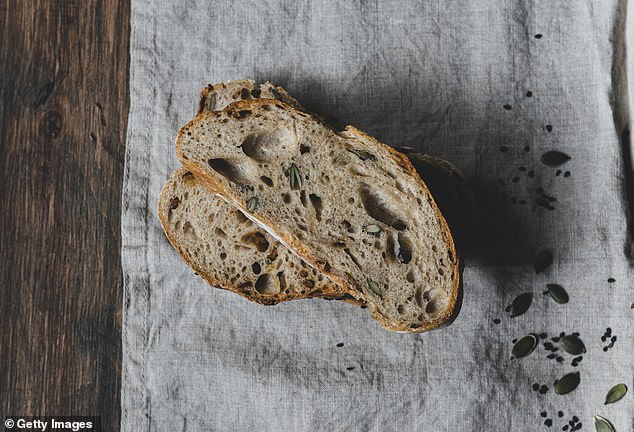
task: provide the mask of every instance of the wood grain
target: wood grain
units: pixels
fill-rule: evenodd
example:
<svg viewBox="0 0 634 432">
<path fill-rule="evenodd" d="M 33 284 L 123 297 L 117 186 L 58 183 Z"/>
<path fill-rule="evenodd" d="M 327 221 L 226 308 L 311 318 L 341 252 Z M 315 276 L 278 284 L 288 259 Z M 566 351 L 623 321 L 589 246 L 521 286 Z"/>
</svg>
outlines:
<svg viewBox="0 0 634 432">
<path fill-rule="evenodd" d="M 1 173 L 0 288 L 0 392 L 2 415 L 100 415 L 104 430 L 118 430 L 120 417 L 121 325 L 122 279 L 120 261 L 120 206 L 128 100 L 129 1 L 41 0 L 3 0 L 0 4 L 0 166 Z"/>
</svg>

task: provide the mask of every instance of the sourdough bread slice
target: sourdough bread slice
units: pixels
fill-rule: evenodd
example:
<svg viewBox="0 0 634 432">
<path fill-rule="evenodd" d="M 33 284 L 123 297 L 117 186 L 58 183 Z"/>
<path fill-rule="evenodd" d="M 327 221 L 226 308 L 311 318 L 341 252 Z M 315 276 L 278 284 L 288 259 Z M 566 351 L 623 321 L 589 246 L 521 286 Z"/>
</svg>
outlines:
<svg viewBox="0 0 634 432">
<path fill-rule="evenodd" d="M 406 157 L 351 126 L 338 133 L 315 117 L 279 101 L 255 100 L 233 103 L 222 111 L 202 114 L 180 130 L 177 142 L 177 157 L 210 190 L 216 191 L 276 237 L 307 262 L 326 274 L 338 285 L 346 288 L 352 296 L 367 302 L 374 318 L 385 328 L 398 331 L 419 332 L 440 326 L 452 319 L 460 288 L 459 262 L 450 232 L 430 193 Z"/>
<path fill-rule="evenodd" d="M 293 106 L 300 110 L 304 110 L 297 100 L 288 94 L 285 89 L 270 82 L 259 84 L 251 80 L 234 80 L 215 84 L 209 84 L 201 90 L 198 106 L 197 114 L 221 110 L 231 103 L 238 101 L 242 101 L 258 99 L 276 99 Z"/>
<path fill-rule="evenodd" d="M 163 188 L 160 197 L 158 211 L 159 218 L 168 239 L 190 267 L 210 284 L 235 292 L 250 300 L 263 304 L 270 305 L 289 300 L 313 297 L 340 298 L 359 304 L 346 291 L 332 282 L 329 277 L 308 265 L 265 231 L 249 219 L 239 210 L 205 189 L 186 168 L 176 170 Z"/>
</svg>

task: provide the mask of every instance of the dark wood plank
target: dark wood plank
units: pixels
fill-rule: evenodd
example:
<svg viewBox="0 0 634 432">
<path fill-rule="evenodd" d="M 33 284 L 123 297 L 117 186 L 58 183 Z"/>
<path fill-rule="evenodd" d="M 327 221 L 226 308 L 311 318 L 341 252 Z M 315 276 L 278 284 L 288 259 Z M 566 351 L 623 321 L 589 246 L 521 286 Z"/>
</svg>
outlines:
<svg viewBox="0 0 634 432">
<path fill-rule="evenodd" d="M 104 430 L 118 430 L 120 417 L 121 327 L 122 279 L 120 260 L 120 202 L 128 105 L 129 1 L 105 0 L 2 0 L 0 7 L 0 170 L 1 177 L 0 285 L 0 415 L 101 415 Z"/>
</svg>

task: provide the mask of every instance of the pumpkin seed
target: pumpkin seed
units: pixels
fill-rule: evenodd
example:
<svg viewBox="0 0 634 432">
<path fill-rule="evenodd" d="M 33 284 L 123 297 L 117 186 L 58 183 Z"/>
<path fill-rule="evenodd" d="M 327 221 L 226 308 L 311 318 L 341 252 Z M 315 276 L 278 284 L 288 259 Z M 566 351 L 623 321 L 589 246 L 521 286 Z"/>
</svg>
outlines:
<svg viewBox="0 0 634 432">
<path fill-rule="evenodd" d="M 249 212 L 253 212 L 257 207 L 258 203 L 258 199 L 255 197 L 251 197 L 247 202 L 247 209 Z"/>
<path fill-rule="evenodd" d="M 367 225 L 365 228 L 366 233 L 371 234 L 378 234 L 383 231 L 382 230 L 380 226 L 376 224 L 369 224 L 371 225 Z"/>
<path fill-rule="evenodd" d="M 560 344 L 564 350 L 568 353 L 572 355 L 578 355 L 582 354 L 586 352 L 585 346 L 583 342 L 578 336 L 573 335 L 569 335 L 561 338 L 560 340 Z"/>
<path fill-rule="evenodd" d="M 565 375 L 561 379 L 554 381 L 554 390 L 556 394 L 561 395 L 567 394 L 576 389 L 580 382 L 580 372 L 574 372 Z"/>
<path fill-rule="evenodd" d="M 607 405 L 618 401 L 623 398 L 626 394 L 629 388 L 625 384 L 621 383 L 614 386 L 609 390 L 606 396 L 605 403 Z"/>
<path fill-rule="evenodd" d="M 546 269 L 552 264 L 553 260 L 553 256 L 551 252 L 546 250 L 544 250 L 539 252 L 535 258 L 534 264 L 534 268 L 536 273 L 540 273 Z"/>
<path fill-rule="evenodd" d="M 569 296 L 565 289 L 561 286 L 557 284 L 547 284 L 547 291 L 544 292 L 552 297 L 551 298 L 558 304 L 566 304 L 569 300 Z"/>
<path fill-rule="evenodd" d="M 291 166 L 287 169 L 285 173 L 289 178 L 290 185 L 291 189 L 296 190 L 301 188 L 302 182 L 301 174 L 300 174 L 299 170 L 295 164 L 291 164 Z"/>
<path fill-rule="evenodd" d="M 594 423 L 595 431 L 598 432 L 616 432 L 612 424 L 606 419 L 598 415 L 597 415 L 595 416 L 594 417 Z"/>
<path fill-rule="evenodd" d="M 213 94 L 209 95 L 208 100 L 208 111 L 213 112 L 216 108 L 217 96 L 214 92 Z"/>
<path fill-rule="evenodd" d="M 534 351 L 538 343 L 538 336 L 532 333 L 523 337 L 516 342 L 514 344 L 511 350 L 510 355 L 511 360 L 518 358 L 522 358 L 527 356 Z"/>
<path fill-rule="evenodd" d="M 556 167 L 562 165 L 571 160 L 570 156 L 562 152 L 558 151 L 550 151 L 543 154 L 540 159 L 543 164 L 550 167 Z"/>
<path fill-rule="evenodd" d="M 284 99 L 282 95 L 278 89 L 272 86 L 269 90 L 270 90 L 270 92 L 273 96 L 274 99 L 282 100 Z"/>
<path fill-rule="evenodd" d="M 376 156 L 368 152 L 362 151 L 363 150 L 351 149 L 347 149 L 347 151 L 354 154 L 360 159 L 364 161 L 368 160 L 375 161 L 377 160 Z"/>
<path fill-rule="evenodd" d="M 376 295 L 381 296 L 382 294 L 381 288 L 378 283 L 370 279 L 368 279 L 368 285 L 369 287 Z"/>
<path fill-rule="evenodd" d="M 533 293 L 527 292 L 519 295 L 515 298 L 510 306 L 510 314 L 512 318 L 519 316 L 525 313 L 530 307 L 532 303 L 533 297 Z"/>
</svg>

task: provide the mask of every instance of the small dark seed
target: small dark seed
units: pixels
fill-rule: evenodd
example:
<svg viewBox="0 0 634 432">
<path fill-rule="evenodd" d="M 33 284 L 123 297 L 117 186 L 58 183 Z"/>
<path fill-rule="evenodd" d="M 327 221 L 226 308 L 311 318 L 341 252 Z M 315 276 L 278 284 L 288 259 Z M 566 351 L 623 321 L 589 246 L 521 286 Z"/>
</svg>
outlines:
<svg viewBox="0 0 634 432">
<path fill-rule="evenodd" d="M 548 132 L 552 132 L 553 128 L 552 125 L 548 124 L 547 126 L 546 124 L 546 129 Z"/>
<path fill-rule="evenodd" d="M 610 327 L 607 327 L 606 329 L 606 333 L 608 333 L 608 335 L 611 334 L 612 330 Z"/>
<path fill-rule="evenodd" d="M 608 351 L 608 347 L 603 347 L 603 351 L 606 352 Z"/>
<path fill-rule="evenodd" d="M 355 368 L 354 366 L 351 366 L 346 368 L 348 371 L 351 371 L 355 369 Z"/>
<path fill-rule="evenodd" d="M 579 337 L 580 335 L 581 334 L 577 332 L 573 332 L 571 336 L 575 337 Z"/>
<path fill-rule="evenodd" d="M 547 338 L 547 333 L 543 333 L 539 334 L 540 339 L 544 339 Z"/>
<path fill-rule="evenodd" d="M 501 320 L 497 318 L 493 320 L 493 323 L 496 324 L 500 324 Z"/>
<path fill-rule="evenodd" d="M 503 108 L 506 110 L 511 110 L 512 108 L 512 106 L 508 104 L 504 104 L 506 105 L 503 105 Z"/>
<path fill-rule="evenodd" d="M 546 419 L 544 423 L 547 427 L 551 427 L 552 425 L 552 420 L 550 419 Z"/>
<path fill-rule="evenodd" d="M 570 177 L 571 173 L 570 171 L 566 171 L 564 174 L 564 177 Z"/>
<path fill-rule="evenodd" d="M 606 336 L 604 335 L 601 337 L 601 341 L 604 342 L 606 341 Z"/>
<path fill-rule="evenodd" d="M 539 393 L 542 394 L 546 394 L 548 391 L 548 387 L 544 386 L 542 386 L 541 388 L 540 386 Z"/>
<path fill-rule="evenodd" d="M 562 361 L 563 363 L 564 358 L 560 356 L 556 358 L 556 361 L 561 363 Z"/>
<path fill-rule="evenodd" d="M 572 419 L 574 422 L 578 422 L 579 420 L 580 419 L 576 416 L 573 416 Z"/>
<path fill-rule="evenodd" d="M 563 417 L 564 413 L 562 411 L 558 411 L 558 417 Z"/>
<path fill-rule="evenodd" d="M 544 36 L 541 34 L 536 34 L 533 36 L 537 39 L 540 39 Z"/>
<path fill-rule="evenodd" d="M 617 340 L 617 336 L 612 336 L 611 340 L 612 342 L 616 342 Z"/>
<path fill-rule="evenodd" d="M 539 414 L 543 417 L 547 417 L 547 412 L 545 411 L 543 411 Z"/>
<path fill-rule="evenodd" d="M 532 97 L 533 93 L 531 91 L 527 91 L 526 96 L 527 97 Z"/>
<path fill-rule="evenodd" d="M 556 356 L 556 354 L 550 354 L 546 357 L 549 359 L 554 359 Z"/>
<path fill-rule="evenodd" d="M 538 391 L 540 387 L 540 385 L 536 383 L 535 382 L 532 386 L 532 388 L 534 391 Z"/>
<path fill-rule="evenodd" d="M 564 425 L 562 428 L 563 431 L 567 431 L 569 427 L 568 425 Z"/>
<path fill-rule="evenodd" d="M 615 281 L 615 279 L 611 277 L 606 280 L 610 283 L 616 282 Z"/>
<path fill-rule="evenodd" d="M 555 175 L 557 176 L 561 175 L 562 171 L 561 170 L 557 170 Z"/>
<path fill-rule="evenodd" d="M 342 342 L 338 343 L 335 345 L 338 347 L 343 347 L 344 345 L 344 343 Z"/>
<path fill-rule="evenodd" d="M 572 420 L 570 422 L 569 420 L 569 424 L 570 426 L 574 426 L 576 422 Z"/>
<path fill-rule="evenodd" d="M 559 342 L 560 338 L 558 337 L 554 337 L 550 339 L 554 342 Z"/>
</svg>

